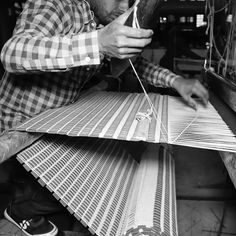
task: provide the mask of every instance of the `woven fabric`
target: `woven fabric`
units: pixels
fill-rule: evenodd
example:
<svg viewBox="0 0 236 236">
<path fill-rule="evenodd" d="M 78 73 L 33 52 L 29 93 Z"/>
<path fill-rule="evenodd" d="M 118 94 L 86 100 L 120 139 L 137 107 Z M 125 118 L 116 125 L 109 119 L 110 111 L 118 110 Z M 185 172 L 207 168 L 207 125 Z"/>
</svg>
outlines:
<svg viewBox="0 0 236 236">
<path fill-rule="evenodd" d="M 141 232 L 145 235 L 164 235 L 173 236 L 177 235 L 176 202 L 175 184 L 174 163 L 171 155 L 167 152 L 159 149 L 159 145 L 151 145 L 144 153 L 139 164 L 121 147 L 119 141 L 88 138 L 75 138 L 63 136 L 57 136 L 49 135 L 44 137 L 26 150 L 18 154 L 17 158 L 27 170 L 31 172 L 38 180 L 42 186 L 46 186 L 52 193 L 55 198 L 62 204 L 79 220 L 88 227 L 90 231 L 100 236 L 140 235 Z"/>
<path fill-rule="evenodd" d="M 199 108 L 197 112 L 185 104 L 181 98 L 151 94 L 149 95 L 156 112 L 149 117 L 142 116 L 139 120 L 139 114 L 145 114 L 150 107 L 144 94 L 131 93 L 101 92 L 97 92 L 85 96 L 77 103 L 57 109 L 50 110 L 29 120 L 17 128 L 18 130 L 32 132 L 48 133 L 63 134 L 71 136 L 84 136 L 136 141 L 141 140 L 156 143 L 165 143 L 195 147 L 207 149 L 236 152 L 236 140 L 235 136 L 211 104 L 205 107 L 199 103 Z"/>
</svg>

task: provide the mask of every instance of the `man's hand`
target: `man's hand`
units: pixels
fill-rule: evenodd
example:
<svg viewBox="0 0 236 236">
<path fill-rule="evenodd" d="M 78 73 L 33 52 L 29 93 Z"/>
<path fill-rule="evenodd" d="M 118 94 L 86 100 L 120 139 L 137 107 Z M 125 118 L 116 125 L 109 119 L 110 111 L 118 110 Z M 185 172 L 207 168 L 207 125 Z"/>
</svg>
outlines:
<svg viewBox="0 0 236 236">
<path fill-rule="evenodd" d="M 126 26 L 124 24 L 126 20 L 131 13 L 134 8 L 130 8 L 123 14 L 106 26 L 98 30 L 98 35 L 99 51 L 104 54 L 109 56 L 121 59 L 130 58 L 137 55 L 141 52 L 143 48 L 151 42 L 151 36 L 153 35 L 153 31 L 144 29 L 138 29 Z"/>
<path fill-rule="evenodd" d="M 179 76 L 179 77 L 175 79 L 173 84 L 173 88 L 176 89 L 179 94 L 183 97 L 187 104 L 196 110 L 197 110 L 197 105 L 196 101 L 192 98 L 192 95 L 195 95 L 200 98 L 205 106 L 207 105 L 209 97 L 209 94 L 207 90 L 198 80 L 194 79 L 184 79 L 184 78 Z"/>
</svg>

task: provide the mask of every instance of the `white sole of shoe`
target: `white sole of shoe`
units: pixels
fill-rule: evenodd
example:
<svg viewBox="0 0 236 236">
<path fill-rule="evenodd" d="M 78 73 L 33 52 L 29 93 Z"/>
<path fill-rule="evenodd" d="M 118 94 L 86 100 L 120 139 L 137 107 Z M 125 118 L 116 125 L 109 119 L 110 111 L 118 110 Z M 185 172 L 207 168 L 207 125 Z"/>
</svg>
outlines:
<svg viewBox="0 0 236 236">
<path fill-rule="evenodd" d="M 17 224 L 8 214 L 6 210 L 4 212 L 4 217 L 9 221 L 18 227 L 25 235 L 30 236 L 56 236 L 58 232 L 58 228 L 50 221 L 49 221 L 52 226 L 53 226 L 53 230 L 51 232 L 44 234 L 35 234 L 33 235 L 28 233 Z"/>
</svg>

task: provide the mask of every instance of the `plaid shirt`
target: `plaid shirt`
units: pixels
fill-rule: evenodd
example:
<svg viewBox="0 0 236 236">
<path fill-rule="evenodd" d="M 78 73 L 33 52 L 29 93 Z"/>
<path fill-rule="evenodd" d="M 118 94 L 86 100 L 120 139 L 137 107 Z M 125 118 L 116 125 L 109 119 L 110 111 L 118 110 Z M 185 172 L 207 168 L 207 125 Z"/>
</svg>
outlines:
<svg viewBox="0 0 236 236">
<path fill-rule="evenodd" d="M 88 81 L 99 71 L 103 65 L 103 57 L 99 53 L 96 25 L 93 14 L 88 3 L 84 0 L 28 0 L 16 24 L 12 37 L 4 46 L 2 50 L 1 57 L 2 62 L 7 72 L 3 76 L 0 87 L 0 133 L 3 131 L 13 127 L 22 122 L 27 118 L 31 117 L 47 109 L 67 105 L 77 100 L 82 87 Z M 152 64 L 143 59 L 137 59 L 137 70 L 141 78 L 156 86 L 171 87 L 172 81 L 177 76 L 168 70 Z"/>
</svg>

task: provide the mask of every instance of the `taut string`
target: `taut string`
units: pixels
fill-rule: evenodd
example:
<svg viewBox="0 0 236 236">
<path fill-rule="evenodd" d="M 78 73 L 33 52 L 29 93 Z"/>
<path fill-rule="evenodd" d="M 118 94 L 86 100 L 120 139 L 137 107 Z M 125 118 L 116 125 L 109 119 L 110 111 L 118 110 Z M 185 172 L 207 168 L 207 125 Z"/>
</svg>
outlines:
<svg viewBox="0 0 236 236">
<path fill-rule="evenodd" d="M 154 117 L 155 118 L 157 122 L 159 122 L 161 126 L 165 132 L 167 137 L 167 144 L 169 140 L 169 138 L 168 133 L 166 128 L 158 114 L 158 113 L 155 108 L 143 85 L 143 84 L 130 58 L 129 61 L 129 62 L 139 82 L 147 100 L 150 107 L 150 109 L 148 109 L 146 113 L 140 112 L 136 115 L 143 117 L 144 118 L 148 118 L 150 122 L 152 113 L 153 113 Z M 133 16 L 132 27 L 135 28 L 140 28 L 137 15 L 137 7 L 139 0 L 136 0 L 135 4 L 134 2 Z M 173 145 L 183 134 L 196 120 L 198 117 L 197 113 L 196 115 L 192 120 L 176 137 L 173 141 L 170 140 Z"/>
</svg>

